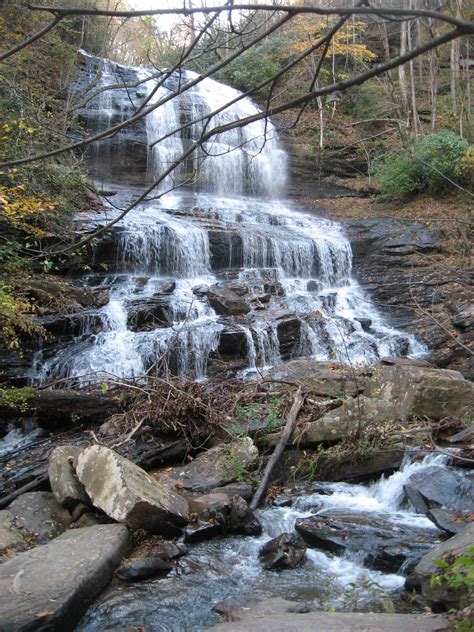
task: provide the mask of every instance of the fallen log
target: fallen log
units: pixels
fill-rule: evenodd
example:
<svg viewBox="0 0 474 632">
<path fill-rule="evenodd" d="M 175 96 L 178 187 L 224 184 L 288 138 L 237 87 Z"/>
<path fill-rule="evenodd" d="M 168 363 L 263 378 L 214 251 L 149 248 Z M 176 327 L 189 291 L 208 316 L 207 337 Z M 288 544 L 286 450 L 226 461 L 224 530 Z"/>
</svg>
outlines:
<svg viewBox="0 0 474 632">
<path fill-rule="evenodd" d="M 257 508 L 266 490 L 272 471 L 280 458 L 288 441 L 291 436 L 295 422 L 304 402 L 304 396 L 300 387 L 296 392 L 294 398 L 293 403 L 288 415 L 287 420 L 279 441 L 265 468 L 260 484 L 254 495 L 249 507 L 253 510 Z"/>
<path fill-rule="evenodd" d="M 0 415 L 5 418 L 11 418 L 29 416 L 35 416 L 39 421 L 41 425 L 52 426 L 59 424 L 70 423 L 76 420 L 97 422 L 101 422 L 108 417 L 121 411 L 123 407 L 118 394 L 82 391 L 77 391 L 70 389 L 56 389 L 52 390 L 36 390 L 22 402 L 21 409 L 13 407 L 9 404 L 3 403 L 0 399 Z"/>
</svg>

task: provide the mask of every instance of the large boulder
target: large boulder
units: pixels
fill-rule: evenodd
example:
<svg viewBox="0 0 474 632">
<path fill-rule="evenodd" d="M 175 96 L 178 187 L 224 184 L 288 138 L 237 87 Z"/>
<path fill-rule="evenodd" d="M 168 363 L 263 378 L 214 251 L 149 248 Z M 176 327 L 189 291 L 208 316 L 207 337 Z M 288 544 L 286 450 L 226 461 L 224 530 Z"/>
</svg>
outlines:
<svg viewBox="0 0 474 632">
<path fill-rule="evenodd" d="M 418 362 L 408 361 L 401 363 L 394 359 L 385 359 L 375 367 L 373 376 L 368 382 L 364 392 L 364 396 L 387 400 L 393 407 L 393 419 L 403 419 L 417 417 L 427 417 L 434 420 L 439 420 L 447 416 L 453 416 L 468 420 L 474 406 L 474 384 L 464 379 L 458 371 L 438 369 L 425 366 Z"/>
<path fill-rule="evenodd" d="M 28 538 L 38 543 L 43 543 L 58 536 L 66 530 L 70 525 L 72 520 L 69 512 L 59 504 L 52 493 L 48 492 L 30 492 L 21 495 L 12 502 L 8 508 L 8 512 L 13 516 L 15 526 Z"/>
<path fill-rule="evenodd" d="M 364 561 L 369 567 L 386 572 L 399 572 L 403 568 L 405 572 L 414 566 L 434 543 L 439 541 L 440 532 L 401 525 L 397 526 L 382 516 L 357 512 L 334 510 L 324 513 L 296 520 L 295 528 L 309 546 L 339 554 L 352 551 L 364 555 Z"/>
<path fill-rule="evenodd" d="M 160 484 L 139 467 L 110 449 L 99 444 L 83 449 L 77 458 L 76 471 L 78 476 L 93 504 L 115 520 L 124 523 L 132 529 L 142 528 L 151 533 L 166 535 L 177 535 L 188 522 L 188 502 L 169 487 Z"/>
<path fill-rule="evenodd" d="M 442 507 L 459 512 L 474 512 L 474 483 L 467 477 L 455 471 L 436 465 L 432 465 L 418 472 L 413 473 L 404 487 L 407 496 L 418 512 L 425 513 L 432 508 Z"/>
<path fill-rule="evenodd" d="M 82 615 L 91 603 L 108 584 L 117 565 L 131 547 L 131 536 L 124 525 L 109 524 L 68 531 L 49 543 L 19 555 L 0 566 L 0 625 L 2 632 L 16 632 L 20 630 L 63 631 L 74 629 Z"/>
<path fill-rule="evenodd" d="M 361 395 L 357 398 L 345 400 L 341 406 L 329 411 L 316 421 L 305 424 L 304 428 L 295 430 L 289 442 L 301 446 L 314 445 L 320 443 L 332 443 L 353 436 L 367 428 L 393 419 L 393 406 L 387 401 L 379 399 L 372 399 Z M 281 432 L 266 435 L 265 442 L 272 447 L 277 444 L 281 436 Z"/>
<path fill-rule="evenodd" d="M 176 481 L 178 486 L 190 491 L 205 493 L 213 489 L 240 479 L 246 475 L 247 469 L 252 467 L 258 456 L 258 450 L 250 438 L 246 437 L 227 444 L 214 447 L 199 455 L 188 466 L 177 468 L 169 475 Z"/>
<path fill-rule="evenodd" d="M 471 523 L 453 537 L 433 548 L 424 556 L 407 579 L 407 588 L 411 589 L 415 588 L 421 591 L 422 597 L 432 607 L 448 609 L 453 608 L 462 608 L 474 602 L 474 587 L 466 585 L 456 588 L 450 587 L 446 581 L 433 582 L 431 578 L 435 573 L 442 574 L 447 569 L 440 569 L 435 562 L 439 560 L 452 563 L 459 556 L 467 554 L 469 549 L 474 546 L 474 523 Z"/>
<path fill-rule="evenodd" d="M 283 533 L 266 543 L 259 551 L 259 557 L 263 567 L 267 570 L 294 569 L 303 563 L 306 551 L 306 545 L 303 539 L 298 534 L 288 533 Z"/>
<path fill-rule="evenodd" d="M 58 446 L 50 453 L 48 471 L 49 479 L 52 491 L 57 501 L 64 507 L 72 510 L 78 503 L 90 504 L 90 500 L 87 495 L 83 486 L 78 479 L 73 464 L 80 452 L 80 448 L 71 445 L 67 446 Z"/>
</svg>

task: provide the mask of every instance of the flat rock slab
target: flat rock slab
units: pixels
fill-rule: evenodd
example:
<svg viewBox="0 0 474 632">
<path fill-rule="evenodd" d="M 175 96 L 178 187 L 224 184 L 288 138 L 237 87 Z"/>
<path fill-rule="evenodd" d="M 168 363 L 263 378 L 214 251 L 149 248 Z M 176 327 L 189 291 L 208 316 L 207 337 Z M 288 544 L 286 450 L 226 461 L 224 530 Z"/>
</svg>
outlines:
<svg viewBox="0 0 474 632">
<path fill-rule="evenodd" d="M 310 613 L 297 614 L 291 613 L 262 615 L 257 618 L 236 622 L 225 623 L 209 628 L 214 632 L 244 632 L 268 630 L 275 632 L 287 632 L 292 631 L 307 632 L 429 632 L 445 630 L 448 624 L 447 620 L 439 616 L 396 614 L 358 613 L 336 613 L 312 612 Z"/>
<path fill-rule="evenodd" d="M 90 604 L 108 584 L 116 567 L 132 545 L 130 533 L 124 525 L 109 524 L 68 531 L 51 542 L 21 554 L 0 566 L 0 628 L 2 632 L 12 632 L 42 630 L 63 632 L 73 629 Z"/>
</svg>

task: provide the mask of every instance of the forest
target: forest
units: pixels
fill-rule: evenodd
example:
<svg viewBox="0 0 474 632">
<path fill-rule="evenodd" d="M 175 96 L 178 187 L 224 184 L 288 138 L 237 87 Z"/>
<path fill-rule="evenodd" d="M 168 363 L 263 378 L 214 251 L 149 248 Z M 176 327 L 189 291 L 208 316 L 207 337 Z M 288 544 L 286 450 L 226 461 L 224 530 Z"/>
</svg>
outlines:
<svg viewBox="0 0 474 632">
<path fill-rule="evenodd" d="M 141 0 L 3 0 L 0 9 L 0 630 L 134 630 L 139 631 L 258 630 L 445 630 L 462 632 L 474 629 L 474 433 L 474 317 L 471 256 L 474 186 L 473 120 L 474 8 L 470 0 L 291 0 L 146 2 Z"/>
</svg>

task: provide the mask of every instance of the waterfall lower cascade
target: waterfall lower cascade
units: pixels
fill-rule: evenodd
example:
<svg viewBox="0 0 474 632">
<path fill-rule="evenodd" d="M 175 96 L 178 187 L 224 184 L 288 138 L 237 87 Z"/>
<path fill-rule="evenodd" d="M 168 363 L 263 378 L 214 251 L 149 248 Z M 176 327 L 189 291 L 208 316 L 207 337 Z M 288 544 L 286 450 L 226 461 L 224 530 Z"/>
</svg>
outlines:
<svg viewBox="0 0 474 632">
<path fill-rule="evenodd" d="M 371 363 L 381 356 L 422 353 L 423 347 L 412 337 L 388 326 L 352 276 L 350 245 L 339 224 L 304 212 L 293 203 L 279 198 L 284 194 L 287 158 L 271 122 L 257 121 L 247 126 L 217 134 L 188 156 L 147 198 L 130 211 L 96 247 L 91 271 L 77 281 L 84 285 L 109 288 L 109 304 L 84 315 L 81 334 L 51 356 L 39 354 L 32 374 L 35 381 L 44 383 L 58 378 L 108 374 L 129 378 L 167 366 L 171 371 L 198 379 L 229 369 L 236 371 L 260 370 L 291 358 L 302 357 L 356 364 Z M 199 78 L 188 70 L 172 75 L 158 87 L 159 73 L 120 65 L 83 54 L 83 64 L 74 93 L 81 106 L 77 111 L 79 123 L 89 130 L 101 130 L 121 122 L 144 107 L 164 102 L 142 119 L 94 145 L 87 156 L 98 188 L 115 194 L 104 197 L 106 211 L 81 217 L 82 230 L 95 230 L 114 218 L 133 199 L 208 130 L 260 112 L 255 104 L 236 90 L 207 78 L 185 91 L 183 87 Z M 174 90 L 181 93 L 167 101 Z"/>
<path fill-rule="evenodd" d="M 366 523 L 382 530 L 387 543 L 395 550 L 400 544 L 401 533 L 411 545 L 407 560 L 411 568 L 436 542 L 445 537 L 427 517 L 416 513 L 405 497 L 404 487 L 412 476 L 434 466 L 446 467 L 446 458 L 439 455 L 426 457 L 422 462 L 406 462 L 400 471 L 369 485 L 340 483 L 319 483 L 298 493 L 297 489 L 288 493 L 289 506 L 274 506 L 256 511 L 264 532 L 258 537 L 246 536 L 219 538 L 190 546 L 188 553 L 171 573 L 163 578 L 127 585 L 115 585 L 105 592 L 86 614 L 77 629 L 81 632 L 117 630 L 125 620 L 128 625 L 161 632 L 202 632 L 223 620 L 210 609 L 220 601 L 230 599 L 244 604 L 279 597 L 302 603 L 311 610 L 363 611 L 385 611 L 387 605 L 397 601 L 405 583 L 406 569 L 377 570 L 366 564 L 376 547 L 372 529 L 340 555 L 326 550 L 308 547 L 305 561 L 301 567 L 277 572 L 264 570 L 259 560 L 258 552 L 266 542 L 284 532 L 294 532 L 297 521 L 310 517 L 336 516 L 346 515 L 361 531 Z"/>
</svg>

